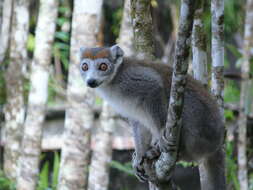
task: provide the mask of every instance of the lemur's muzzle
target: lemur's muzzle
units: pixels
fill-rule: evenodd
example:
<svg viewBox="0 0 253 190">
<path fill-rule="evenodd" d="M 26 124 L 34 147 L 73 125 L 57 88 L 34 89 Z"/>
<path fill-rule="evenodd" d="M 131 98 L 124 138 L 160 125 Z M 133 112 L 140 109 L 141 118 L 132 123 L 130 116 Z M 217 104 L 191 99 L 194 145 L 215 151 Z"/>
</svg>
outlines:
<svg viewBox="0 0 253 190">
<path fill-rule="evenodd" d="M 99 84 L 95 79 L 89 79 L 87 82 L 87 84 L 89 87 L 94 88 L 100 85 Z"/>
</svg>

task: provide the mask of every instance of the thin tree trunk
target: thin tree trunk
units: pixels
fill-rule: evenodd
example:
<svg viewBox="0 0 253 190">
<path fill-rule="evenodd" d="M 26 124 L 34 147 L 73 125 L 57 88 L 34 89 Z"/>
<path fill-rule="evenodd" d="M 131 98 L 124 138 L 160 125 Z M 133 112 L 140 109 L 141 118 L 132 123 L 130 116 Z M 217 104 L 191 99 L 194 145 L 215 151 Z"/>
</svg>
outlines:
<svg viewBox="0 0 253 190">
<path fill-rule="evenodd" d="M 118 40 L 119 45 L 124 51 L 125 56 L 129 56 L 130 57 L 135 55 L 133 39 L 134 38 L 133 27 L 132 25 L 130 11 L 131 13 L 130 6 L 130 0 L 125 0 L 124 5 L 123 18 L 121 24 L 120 34 L 119 37 L 119 42 Z"/>
<path fill-rule="evenodd" d="M 11 179 L 15 180 L 17 176 L 17 171 L 18 159 L 20 155 L 21 140 L 22 136 L 25 109 L 24 105 L 23 92 L 23 78 L 22 69 L 27 60 L 26 44 L 28 35 L 29 13 L 28 7 L 29 5 L 29 1 L 23 0 L 15 0 L 14 3 L 13 16 L 12 20 L 10 46 L 10 62 L 5 76 L 7 93 L 7 103 L 5 109 L 5 140 L 4 161 L 4 171 L 7 176 Z M 7 20 L 4 22 L 9 22 L 9 18 L 4 18 Z M 9 30 L 5 32 L 9 33 Z M 7 9 L 12 8 L 6 7 Z"/>
<path fill-rule="evenodd" d="M 56 26 L 57 11 L 58 5 L 58 1 L 45 0 L 41 0 L 40 5 L 39 13 L 38 22 L 36 30 L 35 43 L 36 45 L 34 54 L 34 58 L 31 69 L 31 75 L 30 82 L 31 88 L 29 93 L 27 117 L 26 116 L 24 131 L 24 135 L 22 143 L 22 153 L 20 158 L 19 173 L 17 184 L 17 190 L 34 190 L 36 187 L 39 171 L 39 161 L 41 150 L 41 143 L 43 122 L 45 117 L 45 111 L 47 100 L 48 92 L 48 88 L 49 68 L 51 61 L 52 44 L 54 39 L 54 34 Z"/>
<path fill-rule="evenodd" d="M 203 0 L 199 0 L 198 2 L 198 6 L 196 9 L 194 17 L 193 29 L 192 38 L 192 52 L 193 58 L 192 62 L 193 70 L 193 75 L 195 79 L 200 81 L 206 88 L 208 84 L 207 58 L 206 45 L 206 35 L 204 29 L 203 16 L 204 18 L 204 2 Z"/>
<path fill-rule="evenodd" d="M 151 0 L 131 0 L 131 14 L 133 26 L 134 33 L 135 49 L 137 50 L 138 54 L 138 58 L 142 59 L 145 58 L 150 58 L 154 59 L 154 50 L 155 52 L 154 46 L 153 33 L 153 29 L 151 13 L 150 6 L 151 6 L 150 1 Z"/>
<path fill-rule="evenodd" d="M 10 34 L 11 20 L 12 14 L 13 0 L 4 0 L 3 5 L 2 19 L 0 35 L 0 63 L 2 63 L 5 57 L 6 52 L 8 47 Z"/>
<path fill-rule="evenodd" d="M 81 0 L 74 0 L 74 6 L 72 24 L 71 49 L 70 56 L 70 61 L 67 94 L 68 107 L 66 111 L 64 137 L 64 141 L 62 149 L 58 189 L 61 190 L 81 190 L 85 189 L 87 185 L 90 150 L 90 130 L 94 123 L 92 107 L 94 103 L 94 95 L 84 84 L 79 71 L 79 50 L 81 46 L 93 47 L 97 44 L 96 35 L 98 31 L 99 22 L 102 6 L 102 0 L 86 0 L 85 2 Z"/>
<path fill-rule="evenodd" d="M 154 55 L 155 49 L 154 50 L 153 30 L 152 20 L 150 7 L 151 5 L 149 0 L 130 0 L 131 15 L 131 19 L 133 27 L 133 37 L 135 50 L 137 51 L 137 57 L 140 59 L 155 59 Z M 155 185 L 150 182 L 149 183 L 149 189 L 152 190 L 156 190 L 156 189 Z"/>
<path fill-rule="evenodd" d="M 166 179 L 166 177 L 170 175 L 171 169 L 175 166 L 178 149 L 178 144 L 179 140 L 182 121 L 181 115 L 182 115 L 183 102 L 184 92 L 186 81 L 186 77 L 188 66 L 187 60 L 189 55 L 189 49 L 190 47 L 188 41 L 190 37 L 192 29 L 193 24 L 194 10 L 194 0 L 181 0 L 181 6 L 178 37 L 176 44 L 175 57 L 173 69 L 172 81 L 171 88 L 169 106 L 168 115 L 166 125 L 166 130 L 164 134 L 164 138 L 169 142 L 175 144 L 175 150 L 167 153 L 163 151 L 159 159 L 155 164 L 156 168 L 156 174 L 158 179 L 161 180 Z"/>
<path fill-rule="evenodd" d="M 224 89 L 224 79 L 223 75 L 224 65 L 224 0 L 212 0 L 211 2 L 212 24 L 212 53 L 211 51 L 212 57 L 212 83 L 211 90 L 217 101 L 218 105 L 219 105 L 221 114 L 223 118 L 223 111 L 224 103 L 223 99 Z"/>
<path fill-rule="evenodd" d="M 0 29 L 2 29 L 2 25 L 3 13 L 3 6 L 4 0 L 0 0 Z"/>
<path fill-rule="evenodd" d="M 94 136 L 96 144 L 95 145 L 93 151 L 91 163 L 89 171 L 89 175 L 88 190 L 106 190 L 108 189 L 109 179 L 109 165 L 112 158 L 112 141 L 113 133 L 115 125 L 115 121 L 113 117 L 114 116 L 113 112 L 109 106 L 105 101 L 103 104 L 103 108 L 100 123 L 101 121 L 101 125 L 98 130 L 98 133 Z"/>
<path fill-rule="evenodd" d="M 238 177 L 240 185 L 240 189 L 243 190 L 247 190 L 248 188 L 247 162 L 247 118 L 248 112 L 247 114 L 248 109 L 247 108 L 247 100 L 251 97 L 246 97 L 249 96 L 249 90 L 251 89 L 249 76 L 250 70 L 250 61 L 253 57 L 253 52 L 252 54 L 251 50 L 253 47 L 253 22 L 252 24 L 253 16 L 253 0 L 247 0 L 246 11 L 244 38 L 244 42 L 243 61 L 241 66 L 241 70 L 242 80 L 241 84 L 240 107 L 240 111 L 238 123 Z"/>
</svg>

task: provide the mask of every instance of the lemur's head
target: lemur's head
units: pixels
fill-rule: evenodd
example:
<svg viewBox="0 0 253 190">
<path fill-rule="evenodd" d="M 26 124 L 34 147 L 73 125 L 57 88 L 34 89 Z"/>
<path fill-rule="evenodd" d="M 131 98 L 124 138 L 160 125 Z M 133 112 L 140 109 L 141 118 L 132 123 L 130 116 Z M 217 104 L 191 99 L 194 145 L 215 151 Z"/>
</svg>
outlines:
<svg viewBox="0 0 253 190">
<path fill-rule="evenodd" d="M 124 53 L 122 49 L 117 45 L 110 47 L 87 48 L 81 48 L 80 51 L 81 56 L 80 61 L 80 70 L 82 77 L 87 85 L 92 88 L 93 88 L 97 87 L 103 83 L 106 83 L 111 81 L 115 75 L 117 71 L 118 68 L 123 61 L 123 57 Z"/>
</svg>

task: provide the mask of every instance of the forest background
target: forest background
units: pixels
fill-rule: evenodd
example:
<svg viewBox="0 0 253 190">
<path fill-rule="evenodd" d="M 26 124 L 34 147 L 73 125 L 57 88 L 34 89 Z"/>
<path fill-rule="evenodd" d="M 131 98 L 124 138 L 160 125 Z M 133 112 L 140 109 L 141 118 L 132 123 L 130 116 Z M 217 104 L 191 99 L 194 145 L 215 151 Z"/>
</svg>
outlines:
<svg viewBox="0 0 253 190">
<path fill-rule="evenodd" d="M 0 24 L 1 28 L 0 39 L 0 124 L 1 135 L 0 140 L 1 145 L 0 160 L 0 190 L 22 189 L 22 185 L 31 189 L 56 189 L 73 188 L 73 184 L 69 183 L 73 178 L 78 188 L 97 189 L 137 189 L 146 188 L 146 184 L 139 184 L 134 177 L 130 162 L 133 147 L 131 137 L 120 135 L 128 131 L 126 123 L 117 115 L 100 99 L 76 81 L 77 72 L 74 65 L 78 63 L 78 47 L 83 46 L 110 46 L 117 43 L 122 47 L 128 57 L 135 55 L 130 5 L 130 0 L 96 0 L 92 1 L 70 0 L 0 0 Z M 226 168 L 228 189 L 253 189 L 253 84 L 252 80 L 253 72 L 253 27 L 251 22 L 247 22 L 246 15 L 253 15 L 253 9 L 252 0 L 224 0 L 224 46 L 225 50 L 224 59 L 224 114 L 227 132 L 225 144 L 226 148 Z M 150 7 L 153 28 L 152 37 L 154 41 L 154 54 L 157 60 L 172 65 L 175 45 L 178 28 L 180 4 L 180 0 L 151 0 L 147 2 Z M 196 29 L 199 41 L 206 55 L 207 80 L 202 82 L 207 86 L 211 87 L 211 38 L 211 1 L 199 1 L 203 11 L 200 16 L 203 25 Z M 187 180 L 183 182 L 181 172 L 174 177 L 183 185 L 180 189 L 189 188 L 189 183 L 194 190 L 199 188 L 199 182 L 191 181 L 193 177 L 199 176 L 194 163 L 179 162 L 179 166 L 183 172 L 189 172 Z M 46 131 L 46 122 L 60 119 L 64 121 L 59 124 L 52 123 L 52 130 Z M 190 59 L 188 73 L 192 75 L 196 68 Z M 247 29 L 251 32 L 248 37 L 244 37 Z M 27 143 L 27 147 L 22 147 L 22 140 Z M 115 135 L 116 128 L 121 125 L 119 132 Z M 244 65 L 247 58 L 249 63 Z M 115 175 L 120 175 L 119 180 Z M 22 165 L 18 162 L 20 158 Z"/>
</svg>

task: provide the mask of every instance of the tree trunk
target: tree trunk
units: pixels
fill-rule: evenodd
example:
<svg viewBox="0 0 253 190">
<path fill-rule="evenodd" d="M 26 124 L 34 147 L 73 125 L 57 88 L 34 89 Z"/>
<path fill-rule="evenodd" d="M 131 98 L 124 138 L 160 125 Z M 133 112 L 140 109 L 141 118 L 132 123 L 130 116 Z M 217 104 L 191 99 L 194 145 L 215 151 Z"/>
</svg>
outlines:
<svg viewBox="0 0 253 190">
<path fill-rule="evenodd" d="M 0 29 L 2 29 L 2 25 L 3 13 L 3 5 L 4 1 L 2 0 L 0 0 Z"/>
<path fill-rule="evenodd" d="M 153 30 L 152 20 L 150 7 L 151 5 L 149 0 L 130 0 L 131 15 L 131 19 L 133 27 L 133 34 L 134 46 L 137 52 L 137 58 L 142 59 L 155 59 L 154 55 L 155 49 L 154 50 Z M 149 183 L 149 189 L 152 190 L 156 190 L 156 189 L 155 185 L 150 182 Z"/>
<path fill-rule="evenodd" d="M 22 153 L 20 159 L 20 163 L 19 174 L 17 184 L 17 190 L 34 190 L 36 187 L 39 171 L 39 161 L 41 150 L 41 143 L 43 122 L 45 117 L 45 111 L 47 100 L 48 92 L 48 88 L 49 68 L 51 61 L 52 44 L 54 39 L 54 34 L 56 26 L 57 11 L 58 5 L 58 1 L 45 0 L 41 0 L 39 12 L 38 22 L 36 30 L 35 44 L 36 44 L 34 55 L 34 58 L 31 69 L 31 75 L 30 82 L 31 88 L 29 93 L 27 117 L 26 116 L 24 131 L 24 135 L 22 143 Z"/>
<path fill-rule="evenodd" d="M 133 39 L 134 37 L 133 28 L 131 20 L 130 9 L 130 0 L 125 0 L 124 5 L 123 16 L 121 24 L 120 34 L 119 37 L 119 42 L 118 40 L 119 45 L 124 51 L 125 56 L 129 56 L 130 57 L 135 55 Z"/>
<path fill-rule="evenodd" d="M 192 52 L 193 58 L 192 62 L 193 70 L 193 75 L 195 79 L 200 81 L 206 88 L 208 84 L 207 58 L 206 47 L 206 35 L 204 29 L 203 16 L 204 18 L 204 2 L 203 0 L 199 0 L 198 3 L 195 13 L 194 18 L 193 28 L 192 39 Z"/>
<path fill-rule="evenodd" d="M 112 158 L 112 141 L 113 133 L 115 125 L 115 121 L 113 117 L 114 116 L 113 112 L 109 106 L 106 102 L 104 102 L 102 112 L 101 118 L 100 123 L 101 121 L 101 126 L 99 127 L 98 132 L 94 137 L 96 143 L 94 147 L 93 152 L 91 163 L 89 171 L 89 179 L 88 190 L 106 190 L 108 189 L 109 179 L 109 165 Z"/>
<path fill-rule="evenodd" d="M 0 36 L 0 63 L 2 63 L 5 57 L 6 52 L 8 47 L 10 34 L 11 20 L 12 14 L 13 0 L 4 0 L 3 5 L 2 18 Z"/>
<path fill-rule="evenodd" d="M 217 101 L 218 105 L 219 105 L 221 114 L 223 118 L 223 111 L 224 103 L 223 99 L 224 89 L 224 80 L 223 76 L 224 64 L 224 0 L 212 0 L 211 2 L 212 24 L 212 53 L 211 51 L 212 57 L 212 85 L 211 90 Z"/>
<path fill-rule="evenodd" d="M 24 115 L 25 111 L 23 95 L 23 78 L 22 69 L 27 60 L 27 56 L 26 47 L 28 32 L 29 16 L 29 12 L 28 8 L 29 4 L 29 1 L 23 0 L 14 0 L 14 10 L 13 14 L 11 30 L 10 49 L 10 61 L 5 77 L 7 93 L 7 103 L 5 109 L 5 139 L 4 162 L 4 171 L 7 176 L 11 179 L 15 180 L 17 176 L 17 169 L 18 159 L 20 155 L 20 148 L 23 129 Z M 5 22 L 10 22 L 6 15 Z M 7 47 L 8 41 L 6 41 L 7 44 L 3 43 Z M 10 7 L 6 7 L 6 12 Z M 7 29 L 6 33 L 10 33 Z"/>
<path fill-rule="evenodd" d="M 244 33 L 244 42 L 243 61 L 241 66 L 241 70 L 242 80 L 241 84 L 240 107 L 240 111 L 238 123 L 238 177 L 240 185 L 240 189 L 243 190 L 247 190 L 248 188 L 247 162 L 247 120 L 248 110 L 250 110 L 246 107 L 251 105 L 247 105 L 247 101 L 250 97 L 249 96 L 249 90 L 251 90 L 250 83 L 249 72 L 250 74 L 250 63 L 253 57 L 253 52 L 252 54 L 251 50 L 253 47 L 253 22 L 252 24 L 253 16 L 253 0 L 247 0 L 246 13 Z"/>
<path fill-rule="evenodd" d="M 155 52 L 154 46 L 154 42 L 152 34 L 153 34 L 153 29 L 151 13 L 150 9 L 151 3 L 150 5 L 150 0 L 131 0 L 131 14 L 133 26 L 134 33 L 135 49 L 137 50 L 138 54 L 138 58 L 142 59 L 145 58 L 149 58 L 154 59 L 154 50 Z"/>
<path fill-rule="evenodd" d="M 64 138 L 64 143 L 63 143 L 60 168 L 58 190 L 83 190 L 87 185 L 90 150 L 90 130 L 94 123 L 92 107 L 94 103 L 94 95 L 84 84 L 79 71 L 79 50 L 81 46 L 94 47 L 96 44 L 96 35 L 98 31 L 99 22 L 102 6 L 102 0 L 86 0 L 85 2 L 81 0 L 75 0 L 73 13 L 72 26 L 71 46 L 70 59 L 68 83 L 67 90 L 67 97 L 68 107 L 66 111 Z"/>
<path fill-rule="evenodd" d="M 190 44 L 188 43 L 191 33 L 193 24 L 194 8 L 194 0 L 181 0 L 181 6 L 178 37 L 176 44 L 175 57 L 173 69 L 172 81 L 171 88 L 169 106 L 168 115 L 166 125 L 166 130 L 164 134 L 164 138 L 169 142 L 175 144 L 175 150 L 168 152 L 162 152 L 159 160 L 155 163 L 156 169 L 157 178 L 160 180 L 166 179 L 171 173 L 171 171 L 175 164 L 178 150 L 178 144 L 179 140 L 182 121 L 181 115 L 182 115 L 183 102 L 184 92 L 186 81 L 186 77 L 188 66 L 187 60 L 189 55 Z"/>
</svg>

